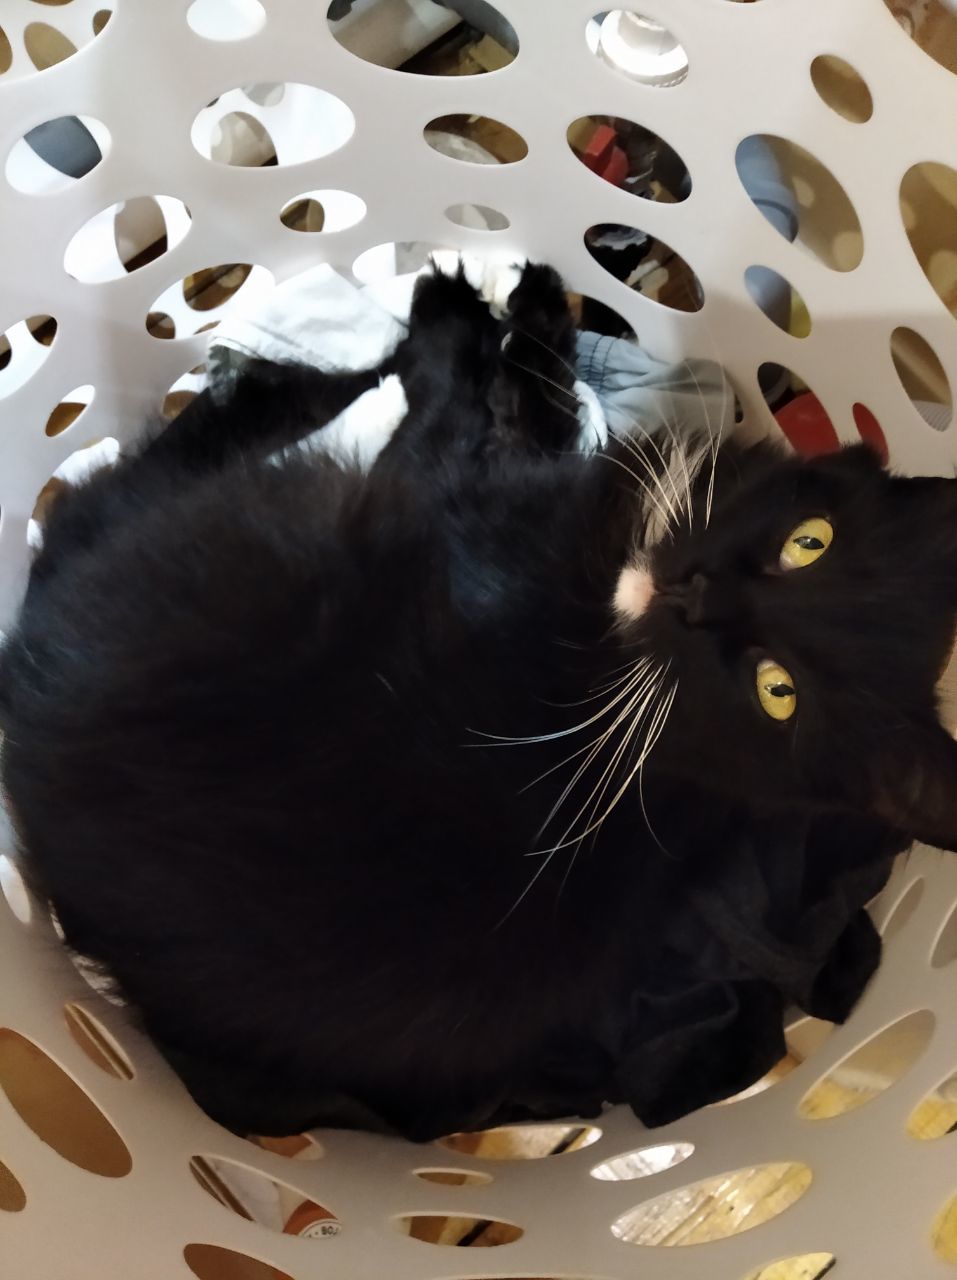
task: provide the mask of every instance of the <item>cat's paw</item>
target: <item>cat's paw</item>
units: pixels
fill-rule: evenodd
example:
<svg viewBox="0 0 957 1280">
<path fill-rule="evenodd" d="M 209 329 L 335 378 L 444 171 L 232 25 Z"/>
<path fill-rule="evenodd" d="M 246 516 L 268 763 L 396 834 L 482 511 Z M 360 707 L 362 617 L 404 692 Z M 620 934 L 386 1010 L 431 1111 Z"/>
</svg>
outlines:
<svg viewBox="0 0 957 1280">
<path fill-rule="evenodd" d="M 502 318 L 508 313 L 508 301 L 522 279 L 526 263 L 502 260 L 495 261 L 482 258 L 477 255 L 450 250 L 435 250 L 430 257 L 434 271 L 450 277 L 463 276 L 487 305 L 497 320 Z"/>
</svg>

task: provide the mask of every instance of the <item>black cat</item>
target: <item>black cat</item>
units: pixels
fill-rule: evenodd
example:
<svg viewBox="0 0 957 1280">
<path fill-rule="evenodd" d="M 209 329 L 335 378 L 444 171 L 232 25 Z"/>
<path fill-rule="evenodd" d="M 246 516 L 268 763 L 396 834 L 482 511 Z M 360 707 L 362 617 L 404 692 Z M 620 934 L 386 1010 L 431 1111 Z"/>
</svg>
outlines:
<svg viewBox="0 0 957 1280">
<path fill-rule="evenodd" d="M 957 849 L 957 748 L 937 720 L 934 685 L 952 643 L 957 599 L 957 485 L 892 477 L 864 447 L 811 462 L 707 439 L 635 436 L 588 455 L 577 450 L 573 327 L 559 279 L 547 268 L 528 266 L 499 320 L 461 274 L 422 280 L 405 340 L 379 370 L 335 376 L 267 363 L 249 370 L 225 406 L 204 395 L 136 454 L 62 497 L 53 508 L 18 623 L 0 658 L 2 777 L 29 876 L 54 907 L 69 946 L 102 962 L 202 1107 L 234 1130 L 279 1134 L 327 1123 L 388 1128 L 419 1139 L 521 1116 L 586 1113 L 623 1099 L 653 1124 L 748 1085 L 781 1054 L 781 1008 L 791 999 L 821 1016 L 844 1017 L 877 961 L 880 945 L 860 909 L 911 837 Z M 408 410 L 382 451 L 365 465 L 315 447 L 315 429 L 391 374 Z"/>
</svg>

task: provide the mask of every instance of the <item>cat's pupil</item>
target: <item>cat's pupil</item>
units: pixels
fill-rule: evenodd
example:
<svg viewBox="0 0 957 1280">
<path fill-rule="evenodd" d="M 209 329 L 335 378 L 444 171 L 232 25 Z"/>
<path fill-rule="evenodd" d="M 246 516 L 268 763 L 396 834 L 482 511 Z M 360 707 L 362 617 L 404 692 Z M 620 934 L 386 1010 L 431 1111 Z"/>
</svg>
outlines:
<svg viewBox="0 0 957 1280">
<path fill-rule="evenodd" d="M 772 696 L 782 698 L 796 695 L 793 687 L 785 683 L 778 683 L 773 685 L 767 686 L 767 690 Z"/>
<path fill-rule="evenodd" d="M 801 535 L 793 539 L 795 544 L 806 550 L 824 550 L 824 544 L 820 539 L 812 535 Z"/>
</svg>

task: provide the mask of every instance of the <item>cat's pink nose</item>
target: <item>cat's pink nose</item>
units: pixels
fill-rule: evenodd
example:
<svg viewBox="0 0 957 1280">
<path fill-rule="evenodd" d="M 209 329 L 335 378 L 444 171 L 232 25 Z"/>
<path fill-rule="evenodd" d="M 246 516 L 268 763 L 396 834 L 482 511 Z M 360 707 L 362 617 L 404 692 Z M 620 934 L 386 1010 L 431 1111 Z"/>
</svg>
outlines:
<svg viewBox="0 0 957 1280">
<path fill-rule="evenodd" d="M 655 585 L 648 570 L 640 566 L 630 566 L 623 570 L 619 578 L 614 599 L 615 610 L 622 616 L 632 619 L 637 619 L 643 616 L 655 594 Z"/>
</svg>

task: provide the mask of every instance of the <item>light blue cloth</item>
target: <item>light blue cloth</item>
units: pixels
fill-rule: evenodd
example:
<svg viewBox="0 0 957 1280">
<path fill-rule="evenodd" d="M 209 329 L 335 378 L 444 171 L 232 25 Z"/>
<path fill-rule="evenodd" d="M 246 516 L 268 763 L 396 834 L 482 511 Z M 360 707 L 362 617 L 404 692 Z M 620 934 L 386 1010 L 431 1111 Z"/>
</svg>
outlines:
<svg viewBox="0 0 957 1280">
<path fill-rule="evenodd" d="M 633 340 L 605 336 L 586 331 L 578 335 L 577 367 L 579 376 L 596 394 L 610 432 L 617 435 L 649 434 L 668 426 L 676 430 L 701 430 L 726 439 L 733 429 L 735 407 L 734 392 L 722 367 L 715 361 L 694 358 L 674 365 L 656 360 Z"/>
</svg>

